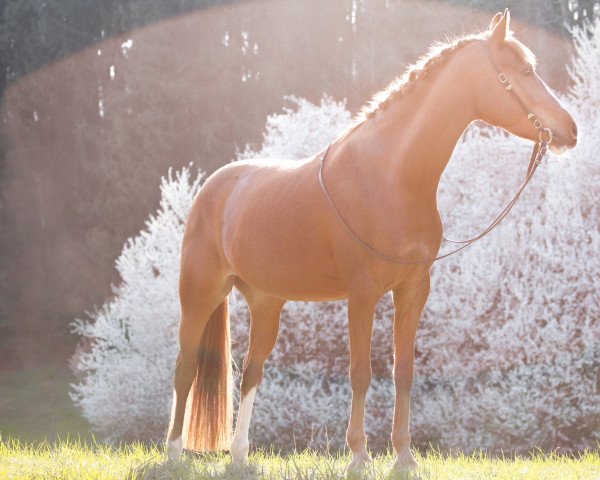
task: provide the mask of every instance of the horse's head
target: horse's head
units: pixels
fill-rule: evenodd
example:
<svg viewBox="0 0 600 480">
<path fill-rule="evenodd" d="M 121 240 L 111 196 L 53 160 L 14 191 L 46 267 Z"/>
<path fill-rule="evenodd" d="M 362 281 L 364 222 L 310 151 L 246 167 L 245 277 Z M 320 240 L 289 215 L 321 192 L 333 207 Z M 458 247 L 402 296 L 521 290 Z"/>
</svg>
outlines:
<svg viewBox="0 0 600 480">
<path fill-rule="evenodd" d="M 559 154 L 574 147 L 577 141 L 577 127 L 575 121 L 535 71 L 535 58 L 529 49 L 514 37 L 509 29 L 510 15 L 508 9 L 495 15 L 489 27 L 489 34 L 482 41 L 483 47 L 477 49 L 481 57 L 477 59 L 478 65 L 477 70 L 479 78 L 476 82 L 476 107 L 479 117 L 488 123 L 502 127 L 511 133 L 523 138 L 539 142 L 540 134 L 545 141 L 552 134 L 550 148 L 554 153 Z"/>
</svg>

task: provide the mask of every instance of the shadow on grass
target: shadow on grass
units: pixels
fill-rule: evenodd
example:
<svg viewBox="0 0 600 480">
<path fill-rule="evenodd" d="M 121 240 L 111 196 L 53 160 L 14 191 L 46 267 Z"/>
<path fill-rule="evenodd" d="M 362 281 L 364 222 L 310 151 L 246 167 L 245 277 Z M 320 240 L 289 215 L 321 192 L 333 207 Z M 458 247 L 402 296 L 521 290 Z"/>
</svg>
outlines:
<svg viewBox="0 0 600 480">
<path fill-rule="evenodd" d="M 264 467 L 253 463 L 241 465 L 235 465 L 218 457 L 207 455 L 201 457 L 185 455 L 180 461 L 167 460 L 161 463 L 155 463 L 151 460 L 141 465 L 130 472 L 128 479 L 143 480 L 169 480 L 173 479 L 216 480 L 256 480 L 264 477 Z"/>
<path fill-rule="evenodd" d="M 240 465 L 233 464 L 228 455 L 216 454 L 197 454 L 187 451 L 180 461 L 164 461 L 156 464 L 156 457 L 130 471 L 127 480 L 165 480 L 169 479 L 222 480 L 360 480 L 431 480 L 431 476 L 421 468 L 416 471 L 394 471 L 388 458 L 380 458 L 366 466 L 362 472 L 346 472 L 347 458 L 338 456 L 316 456 L 307 452 L 294 456 L 273 457 L 263 452 L 251 456 L 248 463 Z"/>
</svg>

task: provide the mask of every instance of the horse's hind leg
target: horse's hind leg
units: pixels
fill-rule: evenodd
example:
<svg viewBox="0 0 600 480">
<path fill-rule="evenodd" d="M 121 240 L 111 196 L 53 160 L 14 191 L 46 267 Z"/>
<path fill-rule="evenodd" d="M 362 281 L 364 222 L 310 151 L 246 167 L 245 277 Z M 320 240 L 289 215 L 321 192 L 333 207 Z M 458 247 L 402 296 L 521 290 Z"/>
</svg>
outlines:
<svg viewBox="0 0 600 480">
<path fill-rule="evenodd" d="M 229 342 L 228 331 L 221 331 L 228 321 L 227 312 L 226 298 L 231 289 L 233 281 L 207 265 L 202 268 L 197 263 L 187 262 L 182 262 L 180 281 L 181 320 L 179 330 L 179 339 L 180 349 L 176 362 L 174 381 L 173 405 L 169 430 L 167 438 L 167 449 L 168 459 L 178 459 L 184 446 L 182 438 L 184 420 L 186 416 L 186 406 L 191 387 L 197 374 L 202 367 L 199 363 L 199 351 L 201 344 L 209 343 L 214 340 L 203 338 L 204 333 L 222 337 L 217 339 L 220 343 Z M 209 323 L 219 327 L 219 331 L 210 328 Z M 229 355 L 228 346 L 223 346 L 227 351 L 220 356 Z"/>
<path fill-rule="evenodd" d="M 249 441 L 248 434 L 254 399 L 257 388 L 262 379 L 265 360 L 271 352 L 275 345 L 279 328 L 280 314 L 285 301 L 254 292 L 247 287 L 236 284 L 244 295 L 249 306 L 250 316 L 250 334 L 248 351 L 243 364 L 243 371 L 241 384 L 240 401 L 236 428 L 231 446 L 231 452 L 234 462 L 242 462 L 246 460 L 249 449 Z"/>
</svg>

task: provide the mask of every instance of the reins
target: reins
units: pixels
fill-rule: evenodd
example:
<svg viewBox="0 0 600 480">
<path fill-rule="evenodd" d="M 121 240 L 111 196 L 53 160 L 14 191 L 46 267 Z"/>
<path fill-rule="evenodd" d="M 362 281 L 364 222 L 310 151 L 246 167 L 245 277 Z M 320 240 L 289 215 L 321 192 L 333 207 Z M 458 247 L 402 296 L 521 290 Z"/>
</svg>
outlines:
<svg viewBox="0 0 600 480">
<path fill-rule="evenodd" d="M 535 144 L 532 151 L 526 175 L 522 184 L 512 199 L 494 220 L 480 234 L 465 240 L 452 240 L 443 236 L 444 240 L 450 243 L 461 244 L 461 246 L 452 251 L 436 257 L 432 259 L 409 261 L 383 253 L 362 239 L 352 228 L 340 213 L 326 187 L 323 176 L 323 171 L 326 158 L 332 144 L 329 144 L 320 161 L 319 176 L 320 186 L 327 200 L 339 221 L 351 237 L 366 250 L 385 261 L 396 264 L 405 265 L 432 263 L 455 254 L 487 235 L 501 223 L 515 205 L 524 190 L 531 180 L 537 168 L 541 163 L 544 156 L 547 152 L 548 146 L 552 140 L 552 131 L 548 128 L 543 127 L 542 122 L 531 113 L 522 99 L 509 82 L 507 76 L 502 72 L 491 54 L 488 44 L 483 42 L 488 56 L 497 73 L 498 80 L 507 92 L 512 93 L 534 126 L 539 132 L 539 140 Z"/>
</svg>

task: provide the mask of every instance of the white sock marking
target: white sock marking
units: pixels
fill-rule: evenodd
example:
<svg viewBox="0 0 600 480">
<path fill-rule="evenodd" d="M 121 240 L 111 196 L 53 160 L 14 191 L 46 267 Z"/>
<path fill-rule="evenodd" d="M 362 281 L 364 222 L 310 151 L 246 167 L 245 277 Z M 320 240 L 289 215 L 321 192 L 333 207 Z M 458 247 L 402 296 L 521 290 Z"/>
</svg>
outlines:
<svg viewBox="0 0 600 480">
<path fill-rule="evenodd" d="M 183 442 L 181 437 L 176 438 L 178 439 L 172 440 L 167 440 L 167 456 L 169 460 L 173 460 L 177 461 L 180 458 L 183 447 Z"/>
<path fill-rule="evenodd" d="M 232 442 L 231 448 L 231 452 L 235 460 L 244 460 L 247 455 L 249 447 L 249 429 L 255 395 L 258 387 L 254 387 L 241 399 L 239 409 L 236 428 Z"/>
</svg>

